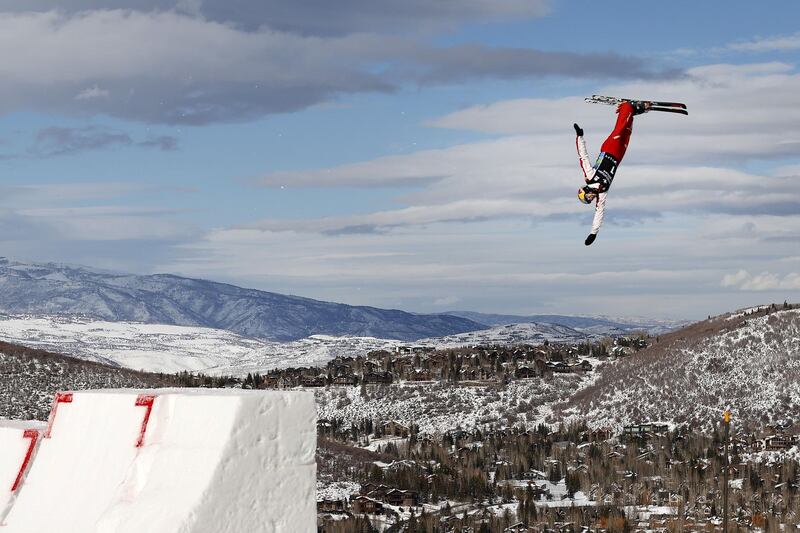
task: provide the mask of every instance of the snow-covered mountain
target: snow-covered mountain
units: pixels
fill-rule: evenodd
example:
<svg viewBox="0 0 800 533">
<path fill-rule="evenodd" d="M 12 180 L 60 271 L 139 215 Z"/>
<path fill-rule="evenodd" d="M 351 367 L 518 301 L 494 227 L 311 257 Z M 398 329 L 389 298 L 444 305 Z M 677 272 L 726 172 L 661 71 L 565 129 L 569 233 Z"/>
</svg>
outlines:
<svg viewBox="0 0 800 533">
<path fill-rule="evenodd" d="M 592 426 L 618 426 L 623 423 L 663 420 L 678 423 L 691 422 L 699 426 L 708 426 L 719 420 L 724 409 L 730 408 L 737 424 L 759 426 L 767 422 L 788 419 L 796 422 L 800 411 L 800 310 L 764 306 L 716 317 L 660 337 L 658 342 L 635 355 L 618 361 L 611 371 L 602 372 L 594 384 L 554 407 L 554 415 L 584 419 Z"/>
<path fill-rule="evenodd" d="M 17 315 L 0 317 L 0 340 L 35 347 L 124 368 L 154 372 L 175 372 L 184 370 L 215 375 L 242 375 L 278 368 L 322 365 L 340 355 L 357 356 L 379 349 L 392 350 L 407 343 L 399 340 L 365 337 L 317 335 L 289 342 L 277 342 L 243 336 L 226 330 L 198 327 L 94 320 L 86 317 Z M 518 324 L 451 336 L 423 339 L 412 344 L 440 348 L 480 344 L 540 344 L 547 340 L 551 342 L 575 342 L 587 339 L 591 336 L 563 326 L 544 324 Z"/>
<path fill-rule="evenodd" d="M 418 424 L 423 431 L 433 432 L 487 425 L 509 425 L 521 423 L 531 427 L 542 422 L 553 425 L 583 420 L 591 427 L 609 427 L 618 432 L 626 424 L 658 421 L 672 424 L 691 423 L 696 427 L 709 428 L 720 421 L 725 408 L 732 409 L 735 427 L 761 429 L 765 424 L 787 419 L 796 422 L 800 411 L 800 309 L 784 310 L 760 307 L 720 316 L 659 337 L 651 347 L 624 357 L 602 360 L 590 359 L 595 370 L 585 374 L 555 374 L 549 379 L 513 380 L 506 385 L 496 384 L 462 387 L 446 383 L 402 383 L 364 394 L 356 388 L 317 389 L 316 393 L 321 417 L 336 418 L 355 423 L 365 417 L 389 419 Z"/>
<path fill-rule="evenodd" d="M 660 336 L 657 342 L 639 352 L 615 359 L 591 360 L 594 370 L 584 374 L 556 374 L 547 379 L 529 379 L 475 386 L 460 386 L 445 382 L 428 383 L 402 382 L 363 393 L 359 387 L 334 387 L 317 390 L 321 416 L 357 421 L 366 416 L 411 421 L 430 431 L 495 424 L 551 424 L 580 419 L 595 427 L 609 426 L 618 429 L 624 424 L 657 420 L 675 423 L 689 422 L 708 427 L 719 419 L 724 408 L 732 408 L 736 425 L 762 427 L 765 423 L 785 419 L 796 420 L 800 409 L 800 310 L 761 307 L 724 315 Z M 122 324 L 61 317 L 7 317 L 0 321 L 0 339 L 12 339 L 22 344 L 64 349 L 96 360 L 155 369 L 166 360 L 174 369 L 207 367 L 206 372 L 220 374 L 242 374 L 282 366 L 303 366 L 323 363 L 337 355 L 352 355 L 408 343 L 372 338 L 339 338 L 318 336 L 289 343 L 277 343 L 238 336 L 222 330 L 143 324 Z M 588 335 L 569 328 L 529 324 L 487 329 L 480 338 L 466 335 L 420 341 L 412 344 L 443 347 L 478 344 L 531 343 L 560 340 L 567 342 L 586 340 Z M 22 382 L 0 371 L 0 395 L 14 393 Z M 130 371 L 106 367 L 96 386 L 114 383 L 112 375 Z M 16 371 L 20 377 L 41 366 L 21 363 Z M 64 370 L 45 370 L 42 379 Z M 24 393 L 29 396 L 38 393 L 32 385 Z"/>
<path fill-rule="evenodd" d="M 687 324 L 687 321 L 681 321 L 665 319 L 655 319 L 643 317 L 614 317 L 592 316 L 559 315 L 553 314 L 525 315 L 491 314 L 467 311 L 447 311 L 446 314 L 465 318 L 487 326 L 497 326 L 523 323 L 556 324 L 569 327 L 581 332 L 603 335 L 616 335 L 638 331 L 643 331 L 653 334 L 660 334 L 670 331 Z"/>
<path fill-rule="evenodd" d="M 12 314 L 84 316 L 100 320 L 117 322 L 122 321 L 204 327 L 228 330 L 241 335 L 277 341 L 291 341 L 316 335 L 354 336 L 388 338 L 411 341 L 426 337 L 439 336 L 483 329 L 487 327 L 464 318 L 446 315 L 421 315 L 399 311 L 318 301 L 311 299 L 237 287 L 233 285 L 163 274 L 142 276 L 112 273 L 81 267 L 50 263 L 44 264 L 22 263 L 0 258 L 0 312 Z"/>
</svg>

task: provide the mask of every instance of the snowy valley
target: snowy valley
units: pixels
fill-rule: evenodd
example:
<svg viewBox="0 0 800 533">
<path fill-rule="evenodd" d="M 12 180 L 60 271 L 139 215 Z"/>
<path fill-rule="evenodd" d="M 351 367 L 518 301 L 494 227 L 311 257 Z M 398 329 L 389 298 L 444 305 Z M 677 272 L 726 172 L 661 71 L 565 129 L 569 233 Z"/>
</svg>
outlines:
<svg viewBox="0 0 800 533">
<path fill-rule="evenodd" d="M 243 375 L 278 368 L 323 365 L 335 357 L 364 355 L 373 350 L 392 350 L 408 345 L 441 348 L 485 344 L 540 344 L 544 342 L 577 342 L 600 338 L 599 334 L 582 332 L 568 327 L 551 324 L 516 324 L 445 337 L 421 339 L 411 344 L 400 340 L 366 337 L 315 335 L 289 342 L 278 342 L 245 336 L 223 329 L 130 322 L 101 321 L 84 317 L 16 315 L 0 317 L 0 340 L 49 350 L 89 360 L 126 368 L 151 372 L 200 372 L 212 375 Z"/>
</svg>

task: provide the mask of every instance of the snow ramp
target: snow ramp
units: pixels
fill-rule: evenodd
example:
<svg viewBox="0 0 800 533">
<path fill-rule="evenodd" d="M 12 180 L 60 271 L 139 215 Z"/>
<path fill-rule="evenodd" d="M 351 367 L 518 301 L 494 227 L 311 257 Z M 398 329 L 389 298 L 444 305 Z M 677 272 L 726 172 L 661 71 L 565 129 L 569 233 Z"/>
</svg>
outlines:
<svg viewBox="0 0 800 533">
<path fill-rule="evenodd" d="M 0 524 L 0 533 L 199 533 L 316 532 L 315 480 L 316 411 L 312 392 L 172 389 L 146 391 L 114 390 L 60 393 L 56 396 L 48 425 Z"/>
<path fill-rule="evenodd" d="M 44 423 L 33 421 L 14 421 L 0 420 L 0 523 L 13 502 L 15 496 L 18 492 L 45 427 Z"/>
</svg>

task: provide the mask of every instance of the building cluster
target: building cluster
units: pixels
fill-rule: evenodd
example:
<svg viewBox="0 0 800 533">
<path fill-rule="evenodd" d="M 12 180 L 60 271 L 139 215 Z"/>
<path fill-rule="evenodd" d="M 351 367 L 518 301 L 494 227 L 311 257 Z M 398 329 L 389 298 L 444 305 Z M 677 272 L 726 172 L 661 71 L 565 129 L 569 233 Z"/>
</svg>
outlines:
<svg viewBox="0 0 800 533">
<path fill-rule="evenodd" d="M 243 386 L 257 388 L 273 388 L 383 385 L 401 381 L 423 382 L 440 381 L 474 384 L 498 383 L 515 379 L 527 379 L 546 378 L 555 373 L 583 373 L 593 371 L 593 366 L 586 358 L 590 356 L 604 357 L 609 354 L 602 347 L 585 345 L 560 345 L 522 346 L 468 347 L 444 350 L 434 350 L 428 347 L 401 347 L 394 351 L 378 350 L 365 355 L 338 357 L 329 362 L 323 367 L 310 367 L 277 369 L 262 375 L 249 375 Z"/>
<path fill-rule="evenodd" d="M 400 527 L 413 519 L 421 531 L 461 532 L 466 531 L 564 531 L 603 530 L 707 531 L 719 529 L 723 512 L 723 431 L 705 433 L 685 427 L 673 427 L 654 422 L 626 425 L 619 431 L 577 425 L 555 429 L 545 427 L 454 430 L 435 435 L 421 435 L 413 428 L 390 422 L 372 422 L 373 437 L 385 439 L 386 444 L 377 448 L 382 457 L 396 457 L 391 464 L 365 459 L 360 471 L 361 491 L 340 502 L 320 501 L 320 531 L 335 532 L 344 520 L 390 521 Z M 790 454 L 781 453 L 800 444 L 800 428 L 790 425 L 767 428 L 759 434 L 733 434 L 730 439 L 729 503 L 731 528 L 774 530 L 800 520 L 800 469 Z"/>
<path fill-rule="evenodd" d="M 408 490 L 402 490 L 382 484 L 368 482 L 361 485 L 360 491 L 346 499 L 332 500 L 325 499 L 317 502 L 318 514 L 323 515 L 395 515 L 399 514 L 392 508 L 415 508 L 421 505 L 419 495 L 416 491 Z"/>
</svg>

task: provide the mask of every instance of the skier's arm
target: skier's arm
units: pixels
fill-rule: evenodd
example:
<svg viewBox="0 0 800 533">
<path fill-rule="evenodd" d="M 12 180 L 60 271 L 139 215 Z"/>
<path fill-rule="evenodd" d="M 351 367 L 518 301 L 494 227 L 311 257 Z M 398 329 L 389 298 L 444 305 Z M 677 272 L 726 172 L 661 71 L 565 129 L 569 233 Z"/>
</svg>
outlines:
<svg viewBox="0 0 800 533">
<path fill-rule="evenodd" d="M 594 169 L 590 161 L 583 135 L 576 135 L 576 147 L 580 160 L 580 164 L 584 174 L 585 179 L 587 182 L 594 176 Z M 576 130 L 582 132 L 578 127 Z"/>
<path fill-rule="evenodd" d="M 586 246 L 591 245 L 598 233 L 603 222 L 606 202 L 607 193 L 603 192 L 598 195 L 597 203 L 595 209 L 595 213 L 590 234 L 585 241 Z"/>
</svg>

